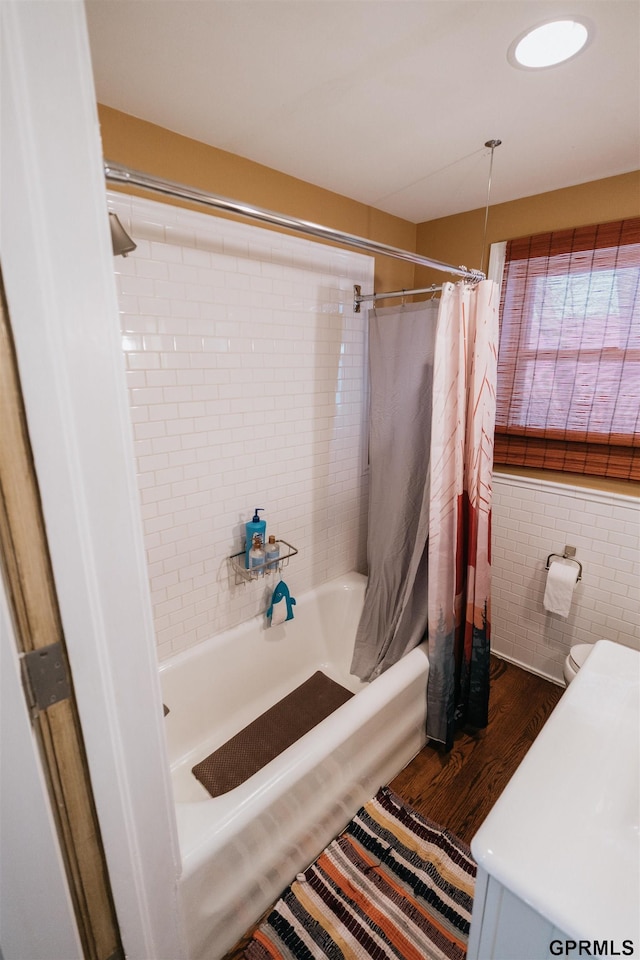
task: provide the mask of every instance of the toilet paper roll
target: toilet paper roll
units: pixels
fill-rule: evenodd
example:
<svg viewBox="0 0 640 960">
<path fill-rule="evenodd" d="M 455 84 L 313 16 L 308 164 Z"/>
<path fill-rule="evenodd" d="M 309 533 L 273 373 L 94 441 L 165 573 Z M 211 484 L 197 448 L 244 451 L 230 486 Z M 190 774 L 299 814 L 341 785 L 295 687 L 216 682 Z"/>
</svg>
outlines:
<svg viewBox="0 0 640 960">
<path fill-rule="evenodd" d="M 544 608 L 549 612 L 565 617 L 569 615 L 574 590 L 577 580 L 579 569 L 577 565 L 572 563 L 565 563 L 560 560 L 551 563 L 548 572 L 543 602 Z"/>
</svg>

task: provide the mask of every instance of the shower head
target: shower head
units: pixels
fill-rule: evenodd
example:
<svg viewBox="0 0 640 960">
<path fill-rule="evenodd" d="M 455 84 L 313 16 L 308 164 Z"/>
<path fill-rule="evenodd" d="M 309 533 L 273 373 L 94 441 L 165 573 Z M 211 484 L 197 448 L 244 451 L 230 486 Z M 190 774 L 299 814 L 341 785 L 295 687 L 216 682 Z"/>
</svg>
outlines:
<svg viewBox="0 0 640 960">
<path fill-rule="evenodd" d="M 114 256 L 124 256 L 136 249 L 136 244 L 129 236 L 124 229 L 119 219 L 115 213 L 109 211 L 109 219 L 111 234 L 113 252 Z"/>
</svg>

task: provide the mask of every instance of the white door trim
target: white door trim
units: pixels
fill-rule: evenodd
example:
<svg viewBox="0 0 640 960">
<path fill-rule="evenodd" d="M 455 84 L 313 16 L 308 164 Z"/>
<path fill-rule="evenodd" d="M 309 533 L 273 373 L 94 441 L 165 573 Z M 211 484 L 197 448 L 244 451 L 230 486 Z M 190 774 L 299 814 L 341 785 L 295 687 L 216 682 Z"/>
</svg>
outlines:
<svg viewBox="0 0 640 960">
<path fill-rule="evenodd" d="M 4 960 L 18 960 L 27 956 L 32 960 L 49 960 L 52 956 L 81 960 L 83 955 L 56 830 L 49 803 L 49 794 L 41 766 L 39 749 L 34 737 L 21 683 L 16 640 L 4 583 L 0 578 L 0 891 L 0 943 Z"/>
<path fill-rule="evenodd" d="M 100 137 L 82 0 L 50 0 L 46 4 L 2 0 L 0 10 L 3 107 L 1 119 L 0 254 L 56 586 L 115 904 L 126 954 L 128 958 L 184 957 L 185 951 L 177 905 L 178 842 L 162 725 L 162 709 L 146 567 L 140 523 L 109 234 Z"/>
</svg>

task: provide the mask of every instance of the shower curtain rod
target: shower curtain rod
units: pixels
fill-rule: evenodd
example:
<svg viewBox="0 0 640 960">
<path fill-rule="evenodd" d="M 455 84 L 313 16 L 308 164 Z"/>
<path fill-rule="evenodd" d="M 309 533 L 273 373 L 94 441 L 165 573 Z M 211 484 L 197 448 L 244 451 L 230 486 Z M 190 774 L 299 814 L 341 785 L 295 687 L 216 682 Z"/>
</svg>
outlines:
<svg viewBox="0 0 640 960">
<path fill-rule="evenodd" d="M 301 220 L 235 200 L 208 193 L 179 183 L 155 177 L 119 164 L 104 161 L 104 173 L 107 181 L 136 187 L 152 192 L 161 194 L 281 227 L 293 231 L 329 241 L 335 244 L 353 247 L 371 253 L 391 257 L 452 274 L 471 281 L 485 280 L 484 273 L 461 266 L 456 267 L 403 249 L 343 232 L 305 220 Z"/>
<path fill-rule="evenodd" d="M 375 302 L 380 299 L 384 299 L 429 293 L 434 294 L 442 291 L 442 286 L 434 284 L 426 288 L 405 289 L 377 294 L 362 295 L 360 285 L 354 285 L 354 303 L 358 309 L 361 303 L 368 302 Z M 477 280 L 484 279 L 484 277 L 476 274 L 473 279 Z"/>
</svg>

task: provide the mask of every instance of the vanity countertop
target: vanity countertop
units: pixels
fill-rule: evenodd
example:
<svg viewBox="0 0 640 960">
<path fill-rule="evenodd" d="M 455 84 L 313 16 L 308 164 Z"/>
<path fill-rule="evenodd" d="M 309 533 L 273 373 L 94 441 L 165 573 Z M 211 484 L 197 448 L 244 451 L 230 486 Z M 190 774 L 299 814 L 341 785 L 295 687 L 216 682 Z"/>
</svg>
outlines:
<svg viewBox="0 0 640 960">
<path fill-rule="evenodd" d="M 640 796 L 640 652 L 605 640 L 598 642 L 587 661 L 565 693 L 472 842 L 472 854 L 486 872 L 560 930 L 577 939 L 640 942 Z"/>
</svg>

